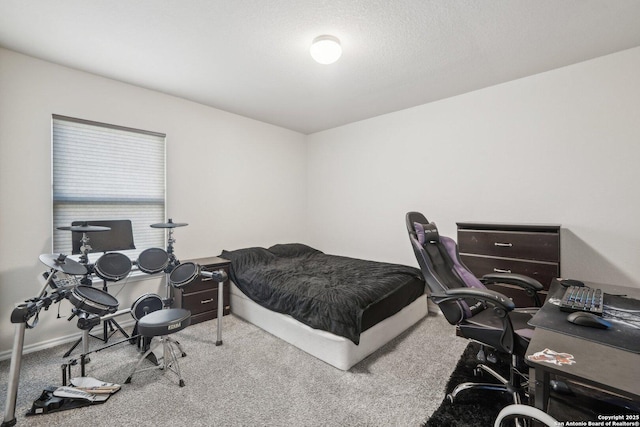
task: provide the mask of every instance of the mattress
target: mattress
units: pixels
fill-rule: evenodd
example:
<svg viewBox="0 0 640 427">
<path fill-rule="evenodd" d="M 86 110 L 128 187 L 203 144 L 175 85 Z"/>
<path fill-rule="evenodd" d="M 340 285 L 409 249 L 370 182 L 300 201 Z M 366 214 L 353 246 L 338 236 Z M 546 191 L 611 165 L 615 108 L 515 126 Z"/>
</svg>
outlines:
<svg viewBox="0 0 640 427">
<path fill-rule="evenodd" d="M 377 323 L 361 333 L 359 345 L 354 344 L 351 340 L 322 330 L 315 329 L 295 319 L 289 315 L 275 312 L 264 307 L 251 300 L 237 287 L 235 283 L 231 282 L 231 310 L 233 314 L 253 324 L 315 357 L 341 370 L 348 370 L 423 318 L 428 312 L 426 295 L 418 298 L 398 312 Z"/>
<path fill-rule="evenodd" d="M 412 267 L 325 254 L 306 245 L 294 243 L 275 245 L 268 249 L 256 247 L 223 252 L 221 256 L 231 261 L 230 275 L 239 290 L 251 300 L 269 310 L 288 315 L 311 328 L 323 330 L 348 339 L 357 345 L 362 333 L 381 321 L 395 314 L 424 294 L 425 285 L 420 271 Z"/>
</svg>

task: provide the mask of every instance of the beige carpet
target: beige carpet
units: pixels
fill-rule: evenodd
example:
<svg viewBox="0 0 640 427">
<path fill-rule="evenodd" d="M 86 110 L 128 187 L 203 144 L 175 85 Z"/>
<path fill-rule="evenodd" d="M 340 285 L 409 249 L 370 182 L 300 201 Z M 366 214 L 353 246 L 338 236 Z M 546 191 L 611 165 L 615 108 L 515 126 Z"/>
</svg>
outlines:
<svg viewBox="0 0 640 427">
<path fill-rule="evenodd" d="M 25 417 L 25 413 L 47 385 L 61 385 L 61 364 L 69 360 L 61 358 L 68 345 L 24 356 L 19 385 L 16 415 L 19 426 L 126 426 L 130 425 L 221 426 L 420 426 L 441 403 L 446 383 L 468 342 L 455 336 L 453 327 L 440 315 L 432 314 L 347 372 L 341 371 L 309 355 L 233 315 L 225 317 L 223 323 L 223 346 L 215 347 L 216 320 L 194 325 L 173 335 L 184 347 L 188 357 L 178 359 L 187 386 L 180 388 L 173 372 L 151 370 L 135 375 L 131 384 L 123 384 L 139 356 L 136 346 L 125 343 L 91 354 L 92 360 L 87 366 L 87 376 L 122 384 L 122 389 L 103 404 L 54 413 Z M 0 363 L 0 395 L 3 411 L 6 400 L 9 360 Z M 104 343 L 91 338 L 91 350 L 98 348 Z M 73 367 L 73 376 L 80 376 L 80 367 Z M 109 343 L 120 340 L 120 334 L 115 334 Z"/>
</svg>

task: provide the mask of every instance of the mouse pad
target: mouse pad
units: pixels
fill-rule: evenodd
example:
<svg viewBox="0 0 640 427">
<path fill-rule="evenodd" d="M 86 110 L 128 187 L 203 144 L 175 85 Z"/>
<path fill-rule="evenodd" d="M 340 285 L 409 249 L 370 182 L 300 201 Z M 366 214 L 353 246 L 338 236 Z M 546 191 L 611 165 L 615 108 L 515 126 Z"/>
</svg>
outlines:
<svg viewBox="0 0 640 427">
<path fill-rule="evenodd" d="M 558 297 L 563 294 L 564 288 L 560 287 L 553 295 L 550 294 L 548 299 L 540 310 L 528 323 L 532 326 L 549 330 L 629 351 L 640 354 L 640 300 L 605 293 L 603 298 L 604 308 L 602 317 L 613 325 L 608 329 L 600 329 L 576 325 L 566 320 L 569 313 L 561 311 L 558 305 Z"/>
</svg>

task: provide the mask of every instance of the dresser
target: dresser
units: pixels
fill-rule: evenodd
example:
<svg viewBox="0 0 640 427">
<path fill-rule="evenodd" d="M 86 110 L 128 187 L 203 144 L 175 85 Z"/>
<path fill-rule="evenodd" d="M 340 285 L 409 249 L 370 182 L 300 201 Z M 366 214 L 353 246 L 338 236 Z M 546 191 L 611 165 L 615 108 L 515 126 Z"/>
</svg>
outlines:
<svg viewBox="0 0 640 427">
<path fill-rule="evenodd" d="M 173 303 L 173 307 L 187 309 L 191 311 L 191 324 L 195 324 L 218 317 L 218 283 L 210 278 L 203 277 L 199 275 L 195 280 L 184 286 L 179 288 L 172 288 Z M 224 270 L 228 277 L 229 273 L 230 261 L 219 257 L 209 257 L 196 259 L 186 260 L 182 262 L 191 262 L 199 265 L 201 271 L 211 271 Z M 229 279 L 223 283 L 223 315 L 230 314 L 230 292 Z"/>
<path fill-rule="evenodd" d="M 457 222 L 457 234 L 459 251 L 462 262 L 479 278 L 488 273 L 513 273 L 525 275 L 536 279 L 545 287 L 539 294 L 541 301 L 545 300 L 552 278 L 561 277 L 560 248 L 560 224 L 521 224 L 466 222 Z M 531 305 L 531 299 L 517 286 L 506 284 L 496 284 L 487 286 L 513 299 L 517 306 L 526 306 Z"/>
</svg>

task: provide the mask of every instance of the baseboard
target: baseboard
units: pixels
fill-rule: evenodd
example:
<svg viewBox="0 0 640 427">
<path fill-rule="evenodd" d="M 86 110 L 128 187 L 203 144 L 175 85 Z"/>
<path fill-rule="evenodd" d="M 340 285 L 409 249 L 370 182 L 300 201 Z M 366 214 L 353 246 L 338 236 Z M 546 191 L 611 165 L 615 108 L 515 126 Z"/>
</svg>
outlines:
<svg viewBox="0 0 640 427">
<path fill-rule="evenodd" d="M 81 338 L 83 332 L 79 331 L 79 332 L 49 340 L 39 342 L 24 346 L 23 349 L 23 355 L 55 347 L 61 345 L 71 343 Z M 0 361 L 9 360 L 11 357 L 13 349 L 0 352 Z M 131 319 L 123 322 L 119 322 L 119 323 L 123 329 L 135 324 L 135 320 Z"/>
</svg>

